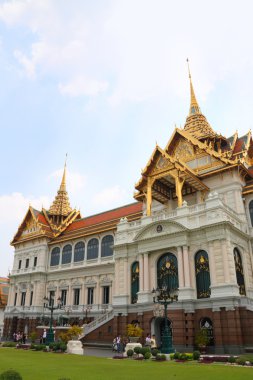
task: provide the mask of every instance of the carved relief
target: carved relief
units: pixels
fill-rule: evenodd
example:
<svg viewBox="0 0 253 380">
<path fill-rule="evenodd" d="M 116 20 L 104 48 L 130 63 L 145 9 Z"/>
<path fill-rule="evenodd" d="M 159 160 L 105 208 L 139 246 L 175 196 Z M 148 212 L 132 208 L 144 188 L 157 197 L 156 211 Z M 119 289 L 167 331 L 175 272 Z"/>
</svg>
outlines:
<svg viewBox="0 0 253 380">
<path fill-rule="evenodd" d="M 180 140 L 174 151 L 173 157 L 177 159 L 178 160 L 185 162 L 195 156 L 194 151 L 194 149 L 192 145 L 186 141 L 182 140 Z"/>
<path fill-rule="evenodd" d="M 34 219 L 30 218 L 26 223 L 26 225 L 22 233 L 22 235 L 31 234 L 37 232 L 39 229 L 39 227 L 37 223 Z"/>
</svg>

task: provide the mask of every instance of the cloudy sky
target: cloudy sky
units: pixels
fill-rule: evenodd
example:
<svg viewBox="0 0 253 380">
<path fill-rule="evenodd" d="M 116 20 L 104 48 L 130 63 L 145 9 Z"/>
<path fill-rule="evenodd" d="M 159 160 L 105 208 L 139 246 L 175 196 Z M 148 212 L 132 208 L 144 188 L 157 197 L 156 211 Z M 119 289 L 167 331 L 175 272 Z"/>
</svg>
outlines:
<svg viewBox="0 0 253 380">
<path fill-rule="evenodd" d="M 0 275 L 6 275 L 12 266 L 13 250 L 9 243 L 21 222 L 30 203 L 36 208 L 48 207 L 56 194 L 60 182 L 66 153 L 68 153 L 68 172 L 67 185 L 72 207 L 80 208 L 83 217 L 133 201 L 134 186 L 156 143 L 165 146 L 175 126 L 183 126 L 189 109 L 189 86 L 186 61 L 189 57 L 195 92 L 201 108 L 214 130 L 230 137 L 237 129 L 240 134 L 245 134 L 253 125 L 253 25 L 252 21 L 253 7 L 252 0 L 205 0 L 93 0 L 7 0 L 0 2 L 0 84 L 1 146 L 0 152 L 1 172 L 0 201 Z"/>
</svg>

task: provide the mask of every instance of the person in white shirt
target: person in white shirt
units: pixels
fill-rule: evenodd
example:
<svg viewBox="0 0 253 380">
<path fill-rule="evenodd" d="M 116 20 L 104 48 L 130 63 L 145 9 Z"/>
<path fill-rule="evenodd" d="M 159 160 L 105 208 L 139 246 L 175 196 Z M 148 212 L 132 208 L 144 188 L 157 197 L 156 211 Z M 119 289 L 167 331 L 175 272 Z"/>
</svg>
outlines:
<svg viewBox="0 0 253 380">
<path fill-rule="evenodd" d="M 121 350 L 121 336 L 120 335 L 116 337 L 117 351 L 119 354 Z"/>
</svg>

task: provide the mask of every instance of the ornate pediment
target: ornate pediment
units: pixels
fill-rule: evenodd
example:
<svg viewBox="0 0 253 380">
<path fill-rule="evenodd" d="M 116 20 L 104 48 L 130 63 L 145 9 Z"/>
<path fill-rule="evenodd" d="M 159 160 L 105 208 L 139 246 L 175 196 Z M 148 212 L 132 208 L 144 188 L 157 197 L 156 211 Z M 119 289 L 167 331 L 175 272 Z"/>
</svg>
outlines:
<svg viewBox="0 0 253 380">
<path fill-rule="evenodd" d="M 162 236 L 188 231 L 188 229 L 180 224 L 176 222 L 170 221 L 160 221 L 158 222 L 152 223 L 149 225 L 145 227 L 140 231 L 137 234 L 134 240 L 136 241 L 148 239 L 153 238 L 158 238 Z"/>
<path fill-rule="evenodd" d="M 40 229 L 38 224 L 36 220 L 35 221 L 33 217 L 30 217 L 29 219 L 25 221 L 25 226 L 22 232 L 21 236 L 31 234 L 36 234 Z"/>
<path fill-rule="evenodd" d="M 180 139 L 175 147 L 172 157 L 180 161 L 184 162 L 184 163 L 194 158 L 196 154 L 194 150 L 194 146 L 189 142 L 184 139 Z"/>
</svg>

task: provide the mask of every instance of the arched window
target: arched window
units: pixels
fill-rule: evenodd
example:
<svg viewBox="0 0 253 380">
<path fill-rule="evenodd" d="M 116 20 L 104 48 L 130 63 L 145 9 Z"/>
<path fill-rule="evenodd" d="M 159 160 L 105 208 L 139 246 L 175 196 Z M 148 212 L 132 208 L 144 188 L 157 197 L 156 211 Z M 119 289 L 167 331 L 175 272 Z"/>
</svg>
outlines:
<svg viewBox="0 0 253 380">
<path fill-rule="evenodd" d="M 251 221 L 251 225 L 253 228 L 253 200 L 251 200 L 249 204 L 249 212 Z"/>
<path fill-rule="evenodd" d="M 66 264 L 71 263 L 72 257 L 72 246 L 70 244 L 63 246 L 62 257 L 62 264 Z"/>
<path fill-rule="evenodd" d="M 138 263 L 137 261 L 133 263 L 131 267 L 131 303 L 133 304 L 137 302 L 138 298 L 137 294 L 139 291 L 139 261 Z"/>
<path fill-rule="evenodd" d="M 171 253 L 167 253 L 160 257 L 157 263 L 157 286 L 160 288 L 164 287 L 162 286 L 167 286 L 169 290 L 178 288 L 179 284 L 178 283 L 178 266 L 177 259 L 175 255 Z"/>
<path fill-rule="evenodd" d="M 101 245 L 101 257 L 113 256 L 113 247 L 114 239 L 112 235 L 108 235 L 103 237 Z"/>
<path fill-rule="evenodd" d="M 93 238 L 88 242 L 87 251 L 87 260 L 94 259 L 98 258 L 98 250 L 99 244 L 98 239 Z"/>
<path fill-rule="evenodd" d="M 210 278 L 209 261 L 207 252 L 206 252 L 202 250 L 196 253 L 195 258 L 195 270 L 196 280 L 197 294 L 197 298 L 209 298 L 211 293 L 210 288 L 210 283 L 211 285 Z"/>
<path fill-rule="evenodd" d="M 60 257 L 60 248 L 58 247 L 54 247 L 51 253 L 50 267 L 51 266 L 55 266 L 59 265 Z"/>
<path fill-rule="evenodd" d="M 83 261 L 84 259 L 85 244 L 83 242 L 79 242 L 75 245 L 74 252 L 74 262 L 76 262 Z"/>
<path fill-rule="evenodd" d="M 235 267 L 236 273 L 237 283 L 239 287 L 239 291 L 240 295 L 246 295 L 244 277 L 243 268 L 241 256 L 239 250 L 236 248 L 234 248 L 234 257 Z"/>
</svg>

